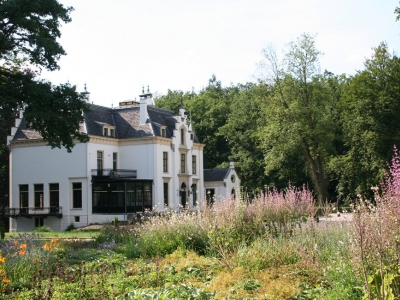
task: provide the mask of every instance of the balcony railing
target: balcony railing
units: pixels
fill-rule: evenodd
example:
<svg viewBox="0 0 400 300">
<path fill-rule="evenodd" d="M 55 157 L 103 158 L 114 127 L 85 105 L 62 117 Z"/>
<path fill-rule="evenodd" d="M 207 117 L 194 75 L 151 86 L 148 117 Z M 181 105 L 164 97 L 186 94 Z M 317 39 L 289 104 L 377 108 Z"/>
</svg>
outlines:
<svg viewBox="0 0 400 300">
<path fill-rule="evenodd" d="M 91 175 L 96 177 L 101 177 L 120 178 L 137 178 L 137 170 L 121 169 L 92 169 L 91 171 Z"/>
<path fill-rule="evenodd" d="M 5 216 L 8 217 L 29 217 L 27 218 L 38 216 L 42 217 L 51 216 L 62 218 L 62 207 L 23 207 L 21 208 L 5 208 Z"/>
</svg>

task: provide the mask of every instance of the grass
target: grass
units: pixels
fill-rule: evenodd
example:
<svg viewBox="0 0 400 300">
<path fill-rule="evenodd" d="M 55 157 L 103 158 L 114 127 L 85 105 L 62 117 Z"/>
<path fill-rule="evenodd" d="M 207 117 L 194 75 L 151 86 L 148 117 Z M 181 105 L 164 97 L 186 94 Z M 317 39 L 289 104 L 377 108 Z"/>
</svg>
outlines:
<svg viewBox="0 0 400 300">
<path fill-rule="evenodd" d="M 73 233 L 66 232 L 60 233 L 63 239 L 37 240 L 35 235 L 25 234 L 9 237 L 7 241 L 9 247 L 1 247 L 5 260 L 0 271 L 4 270 L 7 275 L 3 289 L 0 299 L 157 299 L 357 299 L 361 298 L 360 289 L 354 288 L 361 285 L 352 269 L 346 239 L 350 226 L 340 226 L 330 221 L 328 226 L 308 221 L 295 229 L 289 237 L 285 234 L 277 236 L 270 234 L 261 235 L 251 241 L 243 240 L 234 251 L 218 252 L 208 248 L 202 251 L 187 243 L 182 243 L 169 253 L 149 255 L 136 249 L 136 259 L 128 259 L 125 255 L 127 247 L 135 247 L 134 241 L 139 242 L 136 247 L 148 241 L 148 237 L 140 243 L 140 232 L 122 226 L 118 229 L 105 227 L 100 235 L 107 232 L 106 237 L 111 240 L 113 232 L 120 239 L 116 248 L 110 249 L 98 249 L 98 242 L 92 241 L 64 240 Z M 188 214 L 182 217 L 185 222 L 198 222 L 198 215 Z M 183 230 L 181 223 L 177 220 L 170 222 L 172 232 L 174 222 Z M 155 218 L 146 226 L 156 226 L 154 222 L 159 219 Z M 20 254 L 22 248 L 26 253 Z M 165 226 L 165 222 L 158 225 Z M 203 238 L 207 240 L 207 233 Z M 177 218 L 181 215 L 173 215 Z"/>
<path fill-rule="evenodd" d="M 11 234 L 0 245 L 0 299 L 267 299 L 300 299 L 304 300 L 319 299 L 362 299 L 366 294 L 363 278 L 354 262 L 351 239 L 355 228 L 348 222 L 314 221 L 315 208 L 311 194 L 305 190 L 291 188 L 282 193 L 274 191 L 247 202 L 227 199 L 197 212 L 184 211 L 150 216 L 141 224 L 133 226 L 104 226 L 101 231 L 44 232 L 32 234 Z"/>
<path fill-rule="evenodd" d="M 37 234 L 41 237 L 49 239 L 53 238 L 64 239 L 94 239 L 97 237 L 100 232 L 100 230 L 74 230 L 74 231 L 52 232 L 41 232 Z M 30 234 L 33 232 L 13 232 L 9 233 L 6 233 L 6 239 L 13 238 L 17 237 L 22 234 Z"/>
</svg>

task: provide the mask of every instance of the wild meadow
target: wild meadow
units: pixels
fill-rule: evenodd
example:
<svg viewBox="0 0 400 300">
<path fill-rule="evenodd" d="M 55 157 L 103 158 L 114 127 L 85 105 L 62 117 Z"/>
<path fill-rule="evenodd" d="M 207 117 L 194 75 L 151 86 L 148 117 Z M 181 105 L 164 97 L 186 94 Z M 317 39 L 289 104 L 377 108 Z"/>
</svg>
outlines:
<svg viewBox="0 0 400 300">
<path fill-rule="evenodd" d="M 396 150 L 389 173 L 380 188 L 374 186 L 375 198 L 366 200 L 359 196 L 351 212 L 352 219 L 339 222 L 332 221 L 328 218 L 316 219 L 316 204 L 312 193 L 304 188 L 289 187 L 283 191 L 267 191 L 250 201 L 227 199 L 197 211 L 166 212 L 162 214 L 149 213 L 141 223 L 121 226 L 116 222 L 101 229 L 92 240 L 44 238 L 39 233 L 25 234 L 9 237 L 0 244 L 0 299 L 348 299 L 399 299 L 400 293 L 400 223 L 400 159 Z"/>
</svg>

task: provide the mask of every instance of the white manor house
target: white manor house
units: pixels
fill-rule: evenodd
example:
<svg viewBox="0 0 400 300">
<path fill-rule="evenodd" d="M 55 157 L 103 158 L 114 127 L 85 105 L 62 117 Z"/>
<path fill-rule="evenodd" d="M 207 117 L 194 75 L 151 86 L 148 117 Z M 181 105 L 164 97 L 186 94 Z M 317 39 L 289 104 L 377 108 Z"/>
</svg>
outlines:
<svg viewBox="0 0 400 300">
<path fill-rule="evenodd" d="M 84 122 L 81 126 L 81 130 L 89 135 L 90 141 L 86 143 L 77 143 L 69 154 L 65 149 L 51 149 L 38 133 L 26 127 L 22 113 L 17 119 L 8 140 L 10 152 L 10 204 L 5 213 L 10 219 L 10 231 L 31 231 L 36 227 L 45 225 L 56 231 L 63 231 L 71 224 L 77 227 L 110 221 L 117 217 L 121 220 L 126 220 L 148 209 L 162 211 L 167 207 L 178 211 L 182 206 L 197 210 L 206 198 L 203 177 L 203 145 L 198 140 L 183 107 L 177 117 L 170 111 L 153 107 L 152 93 L 143 91 L 139 101 L 121 102 L 119 108 L 110 108 L 89 104 L 90 112 L 84 113 Z"/>
</svg>

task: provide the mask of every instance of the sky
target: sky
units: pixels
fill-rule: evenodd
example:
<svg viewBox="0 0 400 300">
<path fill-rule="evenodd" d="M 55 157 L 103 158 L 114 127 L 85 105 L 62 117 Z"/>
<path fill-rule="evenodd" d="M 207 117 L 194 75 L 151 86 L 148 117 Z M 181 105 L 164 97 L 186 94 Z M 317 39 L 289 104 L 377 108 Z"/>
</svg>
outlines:
<svg viewBox="0 0 400 300">
<path fill-rule="evenodd" d="M 371 57 L 372 49 L 384 41 L 395 54 L 400 52 L 400 21 L 396 23 L 394 11 L 400 0 L 116 0 L 58 0 L 65 6 L 71 6 L 75 8 L 71 14 L 72 22 L 61 26 L 62 35 L 59 41 L 68 54 L 59 60 L 60 70 L 51 72 L 43 71 L 41 77 L 57 85 L 68 82 L 76 86 L 78 91 L 83 91 L 85 83 L 92 102 L 106 107 L 117 106 L 119 102 L 139 98 L 143 86 L 155 95 L 165 95 L 169 90 L 198 91 L 205 87 L 213 74 L 225 86 L 257 81 L 257 63 L 264 59 L 261 50 L 271 44 L 280 52 L 289 42 L 294 41 L 304 32 L 315 36 L 316 48 L 324 53 L 320 60 L 321 70 L 327 70 L 335 74 L 345 73 L 351 75 L 364 68 L 365 59 Z"/>
</svg>

